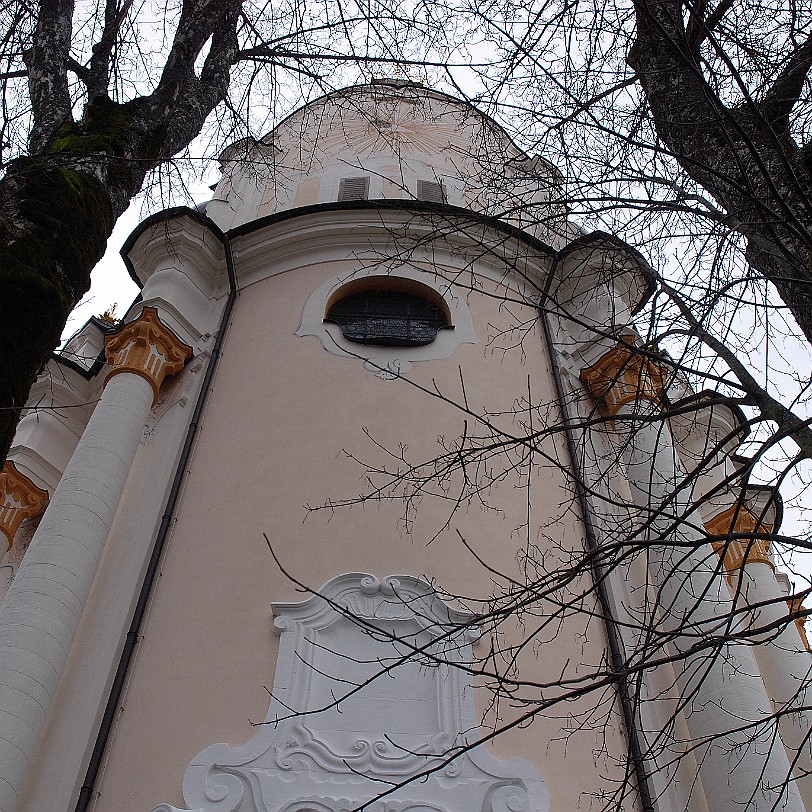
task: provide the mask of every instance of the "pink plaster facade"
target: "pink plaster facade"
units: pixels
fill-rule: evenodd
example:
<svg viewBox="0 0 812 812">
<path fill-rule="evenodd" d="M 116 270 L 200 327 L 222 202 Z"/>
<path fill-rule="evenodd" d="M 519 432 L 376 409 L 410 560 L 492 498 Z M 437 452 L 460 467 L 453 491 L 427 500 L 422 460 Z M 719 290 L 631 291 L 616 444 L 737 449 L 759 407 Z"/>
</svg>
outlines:
<svg viewBox="0 0 812 812">
<path fill-rule="evenodd" d="M 340 572 L 405 573 L 431 578 L 443 592 L 485 601 L 494 589 L 490 575 L 460 541 L 458 531 L 485 561 L 511 578 L 523 578 L 520 559 L 527 540 L 527 500 L 532 503 L 530 540 L 555 556 L 548 534 L 567 551 L 584 543 L 572 513 L 560 516 L 568 499 L 562 474 L 549 466 L 541 467 L 527 491 L 515 473 L 489 489 L 486 500 L 499 508 L 497 513 L 476 504 L 450 505 L 448 500 L 423 496 L 417 504 L 377 500 L 315 512 L 307 509 L 370 494 L 367 470 L 388 465 L 402 443 L 412 461 L 430 461 L 444 452 L 439 442 L 460 436 L 466 416 L 458 408 L 461 370 L 469 403 L 478 412 L 505 412 L 528 391 L 550 392 L 549 370 L 540 336 L 532 330 L 523 349 L 506 347 L 495 334 L 511 325 L 517 314 L 500 313 L 498 285 L 488 284 L 495 297 L 471 296 L 470 305 L 481 344 L 459 347 L 449 359 L 414 364 L 407 379 L 388 381 L 375 377 L 359 361 L 326 353 L 315 338 L 294 336 L 305 299 L 336 268 L 315 266 L 302 273 L 287 273 L 255 283 L 241 292 L 210 398 L 127 694 L 108 757 L 96 809 L 150 809 L 161 800 L 181 806 L 180 781 L 187 764 L 202 747 L 219 741 L 240 744 L 255 734 L 250 722 L 264 719 L 274 668 L 277 638 L 271 629 L 270 600 L 296 600 L 297 590 L 274 563 L 262 535 L 267 534 L 284 569 L 314 589 Z M 612 761 L 625 747 L 610 694 L 602 697 L 610 717 L 607 729 L 588 730 L 560 739 L 560 720 L 540 719 L 527 729 L 501 736 L 493 749 L 502 756 L 522 755 L 534 762 L 548 782 L 554 807 L 572 808 L 605 788 Z M 600 627 L 571 622 L 525 665 L 534 680 L 550 681 L 570 662 L 599 663 L 605 645 Z M 582 764 L 577 783 L 564 763 L 565 753 Z M 608 731 L 610 750 L 595 762 L 594 755 Z M 457 474 L 441 486 L 453 494 L 461 482 Z M 454 402 L 445 404 L 428 393 L 436 388 Z M 490 700 L 485 690 L 478 704 L 484 712 Z M 509 416 L 500 422 L 516 427 Z"/>
<path fill-rule="evenodd" d="M 295 581 L 315 591 L 348 573 L 422 578 L 451 608 L 486 615 L 518 583 L 534 598 L 496 624 L 483 620 L 484 636 L 465 650 L 474 670 L 474 717 L 465 733 L 473 739 L 503 725 L 509 728 L 481 747 L 504 783 L 514 768 L 544 789 L 510 812 L 605 809 L 638 810 L 640 803 L 628 766 L 629 742 L 614 680 L 587 686 L 582 698 L 546 707 L 563 681 L 601 672 L 609 656 L 607 636 L 588 567 L 567 591 L 541 598 L 533 590 L 564 561 L 583 558 L 587 530 L 573 492 L 574 472 L 562 431 L 559 396 L 562 385 L 582 418 L 595 407 L 577 376 L 611 348 L 650 284 L 638 254 L 608 235 L 583 235 L 564 219 L 556 169 L 521 152 L 496 124 L 464 104 L 409 84 L 385 83 L 331 94 L 294 114 L 260 142 L 236 144 L 222 155 L 223 177 L 204 213 L 178 210 L 141 225 L 124 249 L 133 272 L 143 285 L 143 306 L 156 307 L 163 323 L 194 350 L 191 363 L 164 385 L 147 421 L 69 657 L 19 796 L 16 812 L 72 811 L 88 765 L 118 660 L 177 470 L 183 475 L 158 572 L 88 808 L 97 812 L 143 812 L 193 808 L 184 796 L 184 774 L 192 787 L 197 756 L 220 742 L 239 749 L 261 736 L 273 682 L 292 661 L 276 663 L 284 644 L 271 607 L 307 598 Z M 343 286 L 369 278 L 428 286 L 441 299 L 454 327 L 423 348 L 352 345 L 324 316 Z M 703 785 L 690 752 L 657 777 L 657 812 L 707 812 Z M 18 457 L 56 481 L 73 447 L 48 449 L 28 419 Z M 649 688 L 660 703 L 643 706 L 641 725 L 657 731 L 672 715 L 674 674 L 664 665 Z M 629 605 L 650 577 L 640 559 L 608 580 L 614 607 Z M 237 812 L 326 809 L 219 801 L 214 792 L 204 809 Z M 625 521 L 634 490 L 623 478 L 610 483 L 618 507 L 606 523 Z M 369 200 L 338 201 L 342 178 L 369 177 Z M 98 396 L 106 371 L 87 366 L 80 378 L 86 402 Z M 207 397 L 190 455 L 178 469 L 196 402 Z M 424 205 L 417 181 L 441 184 L 446 205 Z M 518 697 L 495 689 L 492 668 L 525 684 Z M 551 290 L 555 296 L 549 345 L 537 309 Z M 598 433 L 584 447 L 608 459 L 617 449 Z M 341 812 L 357 807 L 364 792 L 356 786 Z M 414 723 L 393 699 L 391 719 Z M 413 809 L 464 812 L 439 802 Z M 687 738 L 684 717 L 676 716 L 677 737 Z M 463 698 L 450 696 L 443 707 L 463 707 Z M 536 706 L 535 719 L 510 727 Z M 538 433 L 531 450 L 520 438 Z"/>
</svg>

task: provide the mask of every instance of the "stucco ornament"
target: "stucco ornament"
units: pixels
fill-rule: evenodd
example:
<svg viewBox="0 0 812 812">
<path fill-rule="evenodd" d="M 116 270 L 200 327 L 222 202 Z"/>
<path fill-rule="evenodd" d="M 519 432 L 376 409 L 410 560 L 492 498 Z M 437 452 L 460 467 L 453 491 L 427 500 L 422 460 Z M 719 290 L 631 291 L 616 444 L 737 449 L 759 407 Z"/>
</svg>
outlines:
<svg viewBox="0 0 812 812">
<path fill-rule="evenodd" d="M 469 746 L 478 738 L 472 690 L 465 664 L 471 661 L 471 643 L 479 636 L 471 615 L 449 607 L 426 582 L 412 576 L 392 576 L 381 580 L 365 573 L 347 573 L 332 579 L 303 603 L 272 603 L 275 627 L 281 636 L 274 685 L 266 722 L 250 742 L 238 748 L 219 743 L 202 751 L 187 768 L 183 784 L 184 799 L 193 812 L 349 812 L 363 807 L 372 812 L 549 812 L 547 787 L 537 770 L 522 759 L 498 760 L 483 746 Z M 151 812 L 180 812 L 176 807 L 162 803 Z"/>
<path fill-rule="evenodd" d="M 406 374 L 414 362 L 429 361 L 449 357 L 461 344 L 477 344 L 479 340 L 474 331 L 472 319 L 464 298 L 456 293 L 451 285 L 439 275 L 399 265 L 388 274 L 369 273 L 365 268 L 351 274 L 332 277 L 311 293 L 303 308 L 300 324 L 295 336 L 316 336 L 325 350 L 334 355 L 359 359 L 364 362 L 364 368 L 383 380 L 394 380 Z M 400 347 L 357 344 L 347 340 L 338 325 L 325 320 L 328 303 L 344 288 L 360 281 L 378 282 L 384 290 L 394 282 L 410 281 L 421 284 L 441 298 L 450 318 L 453 329 L 440 329 L 434 341 L 427 345 Z"/>
<path fill-rule="evenodd" d="M 130 373 L 142 377 L 150 383 L 154 394 L 153 404 L 159 399 L 161 386 L 165 378 L 179 372 L 192 355 L 192 348 L 180 340 L 161 320 L 155 307 L 144 307 L 138 318 L 124 325 L 121 330 L 108 336 L 105 341 L 105 350 L 107 361 L 111 368 L 106 380 L 120 373 Z"/>
<path fill-rule="evenodd" d="M 5 535 L 7 542 L 7 551 L 12 548 L 17 532 L 24 520 L 39 515 L 44 508 L 48 498 L 48 492 L 38 486 L 26 476 L 18 470 L 13 461 L 7 460 L 0 472 L 0 531 Z"/>
</svg>

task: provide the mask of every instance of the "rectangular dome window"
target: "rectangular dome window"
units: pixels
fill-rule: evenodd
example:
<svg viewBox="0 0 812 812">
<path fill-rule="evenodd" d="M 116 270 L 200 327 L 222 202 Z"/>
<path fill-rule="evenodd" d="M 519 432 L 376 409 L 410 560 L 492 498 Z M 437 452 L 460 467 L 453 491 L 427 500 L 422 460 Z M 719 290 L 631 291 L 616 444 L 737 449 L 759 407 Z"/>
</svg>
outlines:
<svg viewBox="0 0 812 812">
<path fill-rule="evenodd" d="M 341 178 L 339 186 L 338 201 L 341 202 L 360 200 L 367 200 L 369 193 L 369 176 L 355 177 Z"/>
<path fill-rule="evenodd" d="M 432 203 L 443 204 L 447 202 L 443 183 L 434 181 L 418 180 L 417 187 L 417 199 Z"/>
</svg>

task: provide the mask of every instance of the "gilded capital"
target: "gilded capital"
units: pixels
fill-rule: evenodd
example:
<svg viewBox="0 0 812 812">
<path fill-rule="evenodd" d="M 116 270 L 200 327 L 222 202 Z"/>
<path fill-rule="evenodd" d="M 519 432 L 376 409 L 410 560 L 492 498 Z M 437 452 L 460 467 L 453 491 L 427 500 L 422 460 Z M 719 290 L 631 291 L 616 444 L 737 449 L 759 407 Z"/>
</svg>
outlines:
<svg viewBox="0 0 812 812">
<path fill-rule="evenodd" d="M 795 623 L 803 643 L 806 649 L 810 651 L 810 645 L 807 636 L 805 626 L 806 618 L 809 612 L 803 605 L 802 598 L 794 596 L 786 600 L 791 614 L 803 613 L 795 619 Z"/>
<path fill-rule="evenodd" d="M 633 336 L 624 336 L 624 341 L 603 355 L 595 364 L 582 370 L 580 376 L 582 382 L 598 402 L 602 403 L 609 415 L 614 417 L 623 405 L 641 400 L 660 405 L 664 394 L 664 372 L 661 365 L 655 360 L 632 347 Z"/>
<path fill-rule="evenodd" d="M 7 549 L 11 548 L 17 531 L 24 520 L 39 515 L 43 510 L 48 499 L 48 492 L 40 488 L 18 470 L 12 461 L 6 461 L 0 476 L 0 528 L 7 538 Z"/>
<path fill-rule="evenodd" d="M 128 372 L 141 376 L 151 383 L 154 394 L 154 401 L 158 399 L 159 390 L 165 377 L 179 372 L 192 354 L 192 348 L 177 338 L 172 331 L 161 322 L 154 307 L 145 307 L 138 319 L 125 325 L 122 330 L 107 337 L 105 344 L 106 357 L 111 369 L 106 380 L 119 373 Z"/>
<path fill-rule="evenodd" d="M 710 536 L 731 536 L 728 540 L 712 542 L 714 550 L 723 558 L 723 565 L 728 574 L 732 575 L 745 565 L 753 563 L 764 563 L 775 569 L 769 554 L 770 545 L 767 539 L 755 537 L 759 534 L 769 534 L 773 527 L 762 522 L 752 511 L 742 504 L 736 504 L 713 517 L 705 523 L 705 528 Z"/>
</svg>

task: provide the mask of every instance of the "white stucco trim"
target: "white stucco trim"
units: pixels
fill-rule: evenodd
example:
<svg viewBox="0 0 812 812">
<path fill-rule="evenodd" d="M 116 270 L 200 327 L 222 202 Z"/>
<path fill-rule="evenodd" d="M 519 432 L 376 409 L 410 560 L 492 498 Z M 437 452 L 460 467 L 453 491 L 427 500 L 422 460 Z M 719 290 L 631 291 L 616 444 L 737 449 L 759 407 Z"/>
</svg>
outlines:
<svg viewBox="0 0 812 812">
<path fill-rule="evenodd" d="M 454 292 L 452 285 L 438 274 L 433 274 L 411 267 L 401 267 L 389 274 L 383 274 L 363 267 L 354 272 L 333 277 L 314 290 L 305 303 L 297 336 L 317 336 L 325 350 L 335 355 L 356 358 L 365 362 L 363 367 L 383 379 L 393 379 L 408 372 L 412 362 L 435 360 L 449 357 L 460 344 L 479 344 L 466 301 Z M 364 278 L 387 280 L 398 278 L 420 283 L 434 291 L 444 302 L 450 315 L 452 327 L 441 329 L 432 344 L 416 347 L 388 347 L 358 344 L 347 340 L 338 325 L 324 321 L 328 303 L 335 293 L 349 283 Z"/>
<path fill-rule="evenodd" d="M 407 574 L 381 578 L 352 571 L 334 577 L 302 603 L 272 603 L 280 645 L 268 714 L 253 739 L 243 746 L 211 745 L 196 756 L 186 770 L 182 791 L 189 811 L 206 812 L 238 809 L 242 812 L 348 812 L 362 808 L 383 812 L 549 812 L 549 795 L 543 776 L 524 759 L 499 760 L 482 744 L 476 745 L 477 727 L 470 673 L 471 645 L 480 636 L 472 615 L 449 606 L 427 581 Z M 181 812 L 177 807 L 162 802 L 152 812 Z"/>
</svg>

